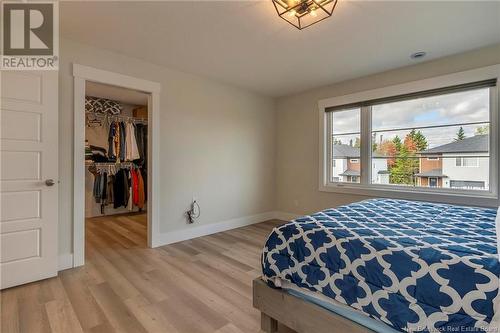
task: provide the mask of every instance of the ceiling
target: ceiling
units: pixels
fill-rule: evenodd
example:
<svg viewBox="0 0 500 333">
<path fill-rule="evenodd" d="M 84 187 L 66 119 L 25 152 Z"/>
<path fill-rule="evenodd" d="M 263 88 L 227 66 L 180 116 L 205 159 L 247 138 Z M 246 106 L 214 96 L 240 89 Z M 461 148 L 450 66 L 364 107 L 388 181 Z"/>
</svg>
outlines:
<svg viewBox="0 0 500 333">
<path fill-rule="evenodd" d="M 86 92 L 85 90 L 87 96 L 97 97 L 109 99 L 120 102 L 133 105 L 148 105 L 148 94 L 141 92 L 125 88 L 115 86 L 92 82 L 87 81 L 86 84 Z"/>
<path fill-rule="evenodd" d="M 301 32 L 278 17 L 270 0 L 266 1 L 98 2 L 61 2 L 61 36 L 141 59 L 153 63 L 200 75 L 271 96 L 282 96 L 345 80 L 412 64 L 417 60 L 410 60 L 410 53 L 423 50 L 428 54 L 424 61 L 490 45 L 500 43 L 500 2 L 460 1 L 354 1 L 340 0 L 332 17 Z"/>
</svg>

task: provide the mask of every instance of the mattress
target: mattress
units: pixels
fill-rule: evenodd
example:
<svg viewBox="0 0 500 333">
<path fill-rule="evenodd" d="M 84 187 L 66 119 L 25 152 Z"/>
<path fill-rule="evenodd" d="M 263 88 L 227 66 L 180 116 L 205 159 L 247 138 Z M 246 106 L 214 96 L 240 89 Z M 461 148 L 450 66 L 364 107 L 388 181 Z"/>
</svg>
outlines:
<svg viewBox="0 0 500 333">
<path fill-rule="evenodd" d="M 424 332 L 434 331 L 445 332 L 469 332 L 498 329 L 492 320 L 500 305 L 499 286 L 500 264 L 498 256 L 495 226 L 496 210 L 412 201 L 385 199 L 371 199 L 302 217 L 274 229 L 268 238 L 262 256 L 263 279 L 276 288 L 275 281 L 286 281 L 298 287 L 317 293 L 358 310 L 368 316 L 382 322 L 399 331 Z"/>
</svg>

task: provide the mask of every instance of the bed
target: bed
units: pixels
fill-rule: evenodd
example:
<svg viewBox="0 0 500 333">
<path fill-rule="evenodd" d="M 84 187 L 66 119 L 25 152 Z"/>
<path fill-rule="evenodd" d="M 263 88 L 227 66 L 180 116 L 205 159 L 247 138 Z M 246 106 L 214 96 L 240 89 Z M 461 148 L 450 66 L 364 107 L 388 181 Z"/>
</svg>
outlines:
<svg viewBox="0 0 500 333">
<path fill-rule="evenodd" d="M 434 203 L 387 199 L 371 199 L 302 217 L 275 228 L 268 238 L 262 256 L 262 277 L 254 281 L 254 306 L 262 312 L 262 329 L 267 332 L 275 331 L 278 320 L 300 332 L 395 332 L 499 332 L 496 313 L 500 311 L 499 279 L 500 271 L 495 224 L 497 210 Z"/>
</svg>

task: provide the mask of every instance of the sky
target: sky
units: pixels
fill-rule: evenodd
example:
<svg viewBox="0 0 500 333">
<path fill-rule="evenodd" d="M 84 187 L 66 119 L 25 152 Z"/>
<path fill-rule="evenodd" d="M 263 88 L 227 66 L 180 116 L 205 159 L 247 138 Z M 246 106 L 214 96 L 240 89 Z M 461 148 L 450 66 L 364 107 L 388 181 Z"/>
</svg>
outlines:
<svg viewBox="0 0 500 333">
<path fill-rule="evenodd" d="M 391 131 L 400 128 L 417 128 L 421 126 L 447 125 L 451 124 L 475 122 L 489 122 L 489 88 L 482 88 L 475 90 L 422 98 L 373 106 L 372 111 L 372 130 L 376 132 L 376 141 L 391 139 L 397 135 L 403 139 L 410 130 Z M 360 126 L 360 110 L 355 110 L 334 112 L 332 123 L 334 135 L 344 143 L 348 144 L 350 139 L 354 139 L 357 135 L 337 135 L 348 132 L 359 132 Z M 445 144 L 453 141 L 460 126 L 464 128 L 466 136 L 473 136 L 475 130 L 479 125 L 456 125 L 458 126 L 427 129 L 420 129 L 426 137 L 430 148 Z"/>
</svg>

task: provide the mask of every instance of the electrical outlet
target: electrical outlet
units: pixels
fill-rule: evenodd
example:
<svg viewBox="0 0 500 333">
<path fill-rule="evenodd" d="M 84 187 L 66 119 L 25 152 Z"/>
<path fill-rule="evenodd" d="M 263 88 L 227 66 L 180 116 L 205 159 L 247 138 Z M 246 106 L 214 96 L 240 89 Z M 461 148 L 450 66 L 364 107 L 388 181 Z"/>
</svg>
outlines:
<svg viewBox="0 0 500 333">
<path fill-rule="evenodd" d="M 199 203 L 196 197 L 194 196 L 193 195 L 192 208 L 194 216 L 198 216 L 200 212 L 199 211 Z"/>
</svg>

